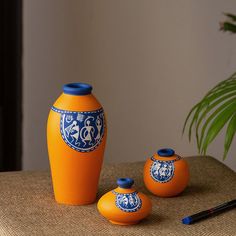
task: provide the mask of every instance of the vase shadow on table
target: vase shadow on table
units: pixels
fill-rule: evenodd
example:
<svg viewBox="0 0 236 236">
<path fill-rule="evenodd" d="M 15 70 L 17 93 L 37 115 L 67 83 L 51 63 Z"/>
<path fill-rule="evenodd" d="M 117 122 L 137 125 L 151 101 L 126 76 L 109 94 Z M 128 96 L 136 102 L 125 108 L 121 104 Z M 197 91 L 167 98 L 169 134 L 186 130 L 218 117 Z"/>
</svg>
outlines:
<svg viewBox="0 0 236 236">
<path fill-rule="evenodd" d="M 180 196 L 184 196 L 182 197 L 188 196 L 199 195 L 199 194 L 203 195 L 211 193 L 213 193 L 217 192 L 217 188 L 216 190 L 214 186 L 207 185 L 209 186 L 198 184 L 192 184 L 188 186 L 187 187 L 181 194 L 177 195 Z"/>
<path fill-rule="evenodd" d="M 97 194 L 97 199 L 101 198 L 103 195 L 112 190 L 116 188 L 116 186 L 112 185 L 103 185 L 99 187 Z"/>
<path fill-rule="evenodd" d="M 127 226 L 119 226 L 115 225 L 118 227 L 128 227 L 126 228 L 133 227 L 140 227 L 142 228 L 160 224 L 164 221 L 167 220 L 168 220 L 168 218 L 161 215 L 155 213 L 151 213 L 150 215 L 136 224 Z M 114 226 L 113 224 L 112 226 Z M 110 223 L 109 224 L 110 226 Z"/>
</svg>

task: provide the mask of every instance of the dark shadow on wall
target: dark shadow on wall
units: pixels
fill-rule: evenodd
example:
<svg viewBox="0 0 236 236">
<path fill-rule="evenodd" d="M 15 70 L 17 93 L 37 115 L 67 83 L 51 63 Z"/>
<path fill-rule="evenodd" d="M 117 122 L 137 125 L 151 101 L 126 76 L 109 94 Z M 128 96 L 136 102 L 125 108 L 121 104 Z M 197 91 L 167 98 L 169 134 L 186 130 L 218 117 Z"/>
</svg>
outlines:
<svg viewBox="0 0 236 236">
<path fill-rule="evenodd" d="M 0 171 L 8 171 L 19 170 L 21 169 L 22 137 L 22 0 L 8 1 L 10 0 L 1 0 L 0 3 L 0 51 L 1 49 L 0 58 L 0 131 Z"/>
</svg>

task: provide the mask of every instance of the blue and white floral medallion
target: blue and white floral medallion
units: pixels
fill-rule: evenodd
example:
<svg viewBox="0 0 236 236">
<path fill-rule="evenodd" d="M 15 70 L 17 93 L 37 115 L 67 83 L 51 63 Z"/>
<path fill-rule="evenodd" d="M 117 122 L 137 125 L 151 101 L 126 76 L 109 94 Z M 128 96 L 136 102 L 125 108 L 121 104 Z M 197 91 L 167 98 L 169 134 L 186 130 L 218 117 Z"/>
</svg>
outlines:
<svg viewBox="0 0 236 236">
<path fill-rule="evenodd" d="M 118 193 L 113 190 L 112 192 L 116 195 L 116 206 L 120 209 L 125 212 L 134 212 L 140 209 L 142 205 L 142 201 L 138 195 L 137 192 L 129 193 Z"/>
<path fill-rule="evenodd" d="M 95 149 L 101 142 L 104 135 L 105 129 L 105 121 L 104 112 L 102 108 L 98 110 L 86 112 L 82 112 L 68 111 L 62 110 L 52 107 L 52 110 L 61 114 L 60 123 L 60 131 L 63 139 L 66 143 L 69 146 L 73 149 L 80 152 L 89 152 Z"/>
<path fill-rule="evenodd" d="M 165 183 L 170 181 L 174 175 L 175 166 L 174 165 L 175 160 L 168 161 L 164 161 L 156 160 L 155 158 L 151 158 L 151 159 L 153 162 L 152 166 L 151 164 L 150 173 L 152 178 L 156 181 L 161 183 Z"/>
</svg>

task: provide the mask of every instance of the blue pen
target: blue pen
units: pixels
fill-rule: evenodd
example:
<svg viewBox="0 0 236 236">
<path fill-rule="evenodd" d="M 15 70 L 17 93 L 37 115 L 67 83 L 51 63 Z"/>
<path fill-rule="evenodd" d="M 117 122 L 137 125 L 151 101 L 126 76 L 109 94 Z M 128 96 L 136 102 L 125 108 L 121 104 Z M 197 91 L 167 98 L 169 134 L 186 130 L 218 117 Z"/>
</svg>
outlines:
<svg viewBox="0 0 236 236">
<path fill-rule="evenodd" d="M 223 212 L 234 208 L 235 206 L 236 208 L 236 199 L 233 200 L 228 202 L 227 202 L 213 208 L 200 212 L 190 216 L 188 216 L 182 219 L 182 223 L 187 225 L 192 224 L 203 219 L 204 219 L 208 218 L 212 216 Z"/>
</svg>

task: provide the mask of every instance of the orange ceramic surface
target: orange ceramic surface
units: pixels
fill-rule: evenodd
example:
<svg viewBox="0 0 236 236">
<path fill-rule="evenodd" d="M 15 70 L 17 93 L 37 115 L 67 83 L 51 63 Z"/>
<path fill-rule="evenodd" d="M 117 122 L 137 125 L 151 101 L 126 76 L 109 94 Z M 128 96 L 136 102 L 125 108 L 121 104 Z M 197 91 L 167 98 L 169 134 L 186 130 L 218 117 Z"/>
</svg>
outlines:
<svg viewBox="0 0 236 236">
<path fill-rule="evenodd" d="M 189 181 L 189 168 L 187 162 L 182 158 L 175 154 L 172 149 L 161 149 L 158 151 L 163 151 L 165 155 L 165 150 L 171 150 L 170 155 L 164 156 L 157 153 L 154 154 L 153 157 L 147 159 L 144 168 L 144 182 L 148 190 L 154 194 L 161 197 L 170 197 L 175 196 L 181 193 L 186 187 Z"/>
<path fill-rule="evenodd" d="M 142 193 L 136 191 L 132 186 L 133 180 L 128 178 L 122 178 L 117 181 L 119 185 L 117 188 L 107 193 L 100 198 L 98 202 L 97 207 L 100 213 L 112 223 L 120 225 L 128 225 L 137 224 L 141 220 L 146 217 L 147 217 L 151 210 L 152 206 L 150 199 Z M 122 186 L 119 182 L 120 181 L 126 182 L 131 180 L 131 185 L 127 187 Z"/>
<path fill-rule="evenodd" d="M 101 167 L 102 165 L 105 146 L 107 129 L 105 125 L 105 118 L 104 121 L 104 134 L 99 143 L 95 148 L 90 151 L 82 152 L 74 149 L 70 146 L 70 142 L 66 142 L 63 138 L 61 129 L 62 115 L 61 111 L 66 111 L 65 115 L 69 122 L 71 122 L 71 130 L 67 127 L 68 140 L 71 139 L 75 145 L 77 137 L 77 145 L 81 145 L 81 148 L 86 145 L 90 145 L 88 140 L 92 140 L 92 132 L 89 137 L 87 130 L 90 124 L 86 121 L 83 120 L 83 113 L 82 113 L 81 124 L 87 122 L 85 128 L 84 143 L 79 142 L 79 138 L 82 128 L 76 127 L 70 119 L 74 119 L 68 112 L 72 111 L 75 117 L 76 112 L 88 112 L 101 109 L 101 105 L 92 94 L 79 95 L 67 94 L 64 91 L 54 104 L 49 114 L 47 126 L 47 137 L 49 158 L 54 192 L 56 201 L 59 203 L 75 205 L 80 205 L 93 203 L 95 201 Z"/>
</svg>

